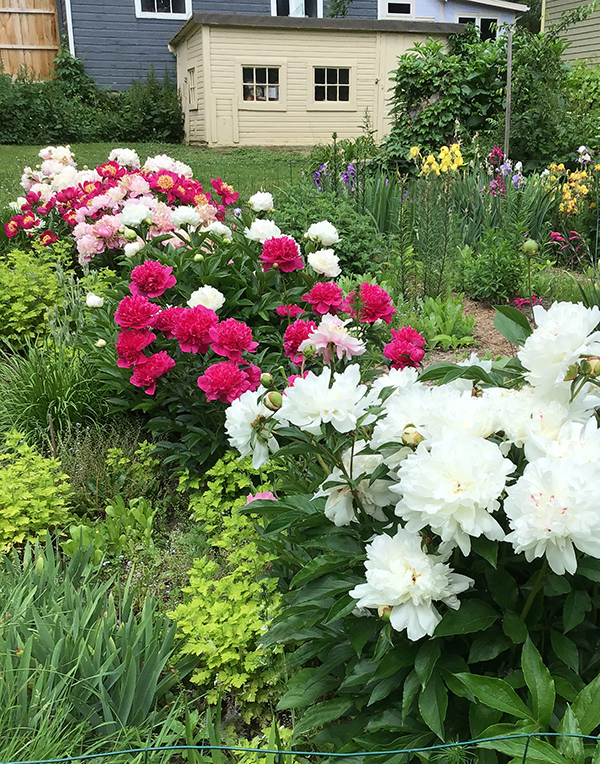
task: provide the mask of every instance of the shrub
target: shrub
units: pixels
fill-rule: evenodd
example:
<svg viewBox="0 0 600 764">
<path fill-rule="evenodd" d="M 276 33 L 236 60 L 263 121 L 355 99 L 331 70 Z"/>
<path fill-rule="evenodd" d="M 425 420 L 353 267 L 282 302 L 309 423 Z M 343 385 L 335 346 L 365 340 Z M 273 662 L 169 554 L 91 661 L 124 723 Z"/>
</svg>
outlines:
<svg viewBox="0 0 600 764">
<path fill-rule="evenodd" d="M 407 316 L 409 324 L 426 338 L 428 349 L 433 349 L 439 345 L 444 350 L 474 343 L 473 332 L 476 322 L 476 317 L 465 315 L 462 295 L 454 297 L 439 298 L 426 297 L 418 303 L 417 314 Z"/>
<path fill-rule="evenodd" d="M 507 238 L 503 232 L 492 229 L 487 229 L 479 245 L 479 250 L 477 255 L 469 261 L 464 262 L 467 269 L 466 277 L 468 281 L 470 294 L 474 299 L 501 302 L 507 302 L 518 292 L 522 284 L 524 275 L 524 265 L 523 258 L 512 237 Z"/>
<path fill-rule="evenodd" d="M 45 458 L 23 440 L 22 434 L 13 431 L 6 437 L 5 450 L 0 455 L 0 549 L 6 550 L 9 546 L 44 536 L 49 528 L 66 524 L 70 518 L 69 507 L 69 490 L 66 482 L 67 476 L 60 472 L 60 465 L 57 460 Z"/>
</svg>

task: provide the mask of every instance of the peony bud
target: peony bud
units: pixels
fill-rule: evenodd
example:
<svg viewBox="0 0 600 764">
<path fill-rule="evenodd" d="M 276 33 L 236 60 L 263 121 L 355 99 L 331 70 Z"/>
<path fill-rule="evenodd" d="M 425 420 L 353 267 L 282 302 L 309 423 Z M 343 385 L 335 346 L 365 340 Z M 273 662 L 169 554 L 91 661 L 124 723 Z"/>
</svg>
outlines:
<svg viewBox="0 0 600 764">
<path fill-rule="evenodd" d="M 392 608 L 389 606 L 385 605 L 383 606 L 379 606 L 378 611 L 378 615 L 381 619 L 385 620 L 389 620 L 391 613 Z"/>
<path fill-rule="evenodd" d="M 268 373 L 262 373 L 260 379 L 260 383 L 263 387 L 268 388 L 272 385 L 273 379 L 272 375 Z"/>
<path fill-rule="evenodd" d="M 86 306 L 90 308 L 101 308 L 104 304 L 104 298 L 95 294 L 89 291 L 86 296 Z"/>
<path fill-rule="evenodd" d="M 43 571 L 44 565 L 44 558 L 40 555 L 37 560 L 36 563 L 35 568 L 35 572 L 37 575 L 41 575 Z"/>
<path fill-rule="evenodd" d="M 404 444 L 412 446 L 416 446 L 425 439 L 412 424 L 405 426 L 401 439 Z"/>
<path fill-rule="evenodd" d="M 582 371 L 587 375 L 592 377 L 596 377 L 600 375 L 600 357 L 587 357 L 583 362 L 581 366 Z"/>
<path fill-rule="evenodd" d="M 123 229 L 124 236 L 127 241 L 135 241 L 137 238 L 137 233 L 133 230 L 129 228 L 125 227 Z"/>
<path fill-rule="evenodd" d="M 270 391 L 265 397 L 263 401 L 264 405 L 271 411 L 276 411 L 280 409 L 282 405 L 283 401 L 282 394 L 277 391 Z"/>
<path fill-rule="evenodd" d="M 579 367 L 577 363 L 576 363 L 569 366 L 565 375 L 564 380 L 566 382 L 572 381 L 578 376 L 579 372 Z"/>
<path fill-rule="evenodd" d="M 305 358 L 310 358 L 314 356 L 316 352 L 316 347 L 313 345 L 308 345 L 303 349 L 302 354 Z"/>
<path fill-rule="evenodd" d="M 527 257 L 531 257 L 535 255 L 539 252 L 539 246 L 537 242 L 533 239 L 529 239 L 525 241 L 521 248 L 524 253 Z"/>
<path fill-rule="evenodd" d="M 194 261 L 198 262 L 202 262 L 204 260 L 204 256 L 200 253 L 197 253 L 194 257 Z"/>
<path fill-rule="evenodd" d="M 104 339 L 101 338 L 96 341 L 95 346 L 99 348 L 103 348 L 106 347 L 107 343 L 105 339 Z"/>
</svg>

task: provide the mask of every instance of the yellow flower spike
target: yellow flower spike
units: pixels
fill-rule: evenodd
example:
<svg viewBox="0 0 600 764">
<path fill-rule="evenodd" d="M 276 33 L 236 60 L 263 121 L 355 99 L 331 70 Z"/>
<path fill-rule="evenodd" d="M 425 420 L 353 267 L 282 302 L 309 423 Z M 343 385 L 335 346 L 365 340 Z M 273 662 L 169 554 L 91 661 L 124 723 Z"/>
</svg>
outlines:
<svg viewBox="0 0 600 764">
<path fill-rule="evenodd" d="M 420 151 L 419 147 L 415 146 L 414 146 L 410 148 L 410 158 L 414 158 L 420 155 Z"/>
</svg>

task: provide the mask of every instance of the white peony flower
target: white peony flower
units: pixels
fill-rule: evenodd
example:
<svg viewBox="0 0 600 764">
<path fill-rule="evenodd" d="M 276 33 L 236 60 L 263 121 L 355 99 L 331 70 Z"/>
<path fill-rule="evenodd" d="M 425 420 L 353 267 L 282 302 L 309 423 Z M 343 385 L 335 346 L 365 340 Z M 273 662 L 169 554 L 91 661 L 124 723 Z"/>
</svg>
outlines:
<svg viewBox="0 0 600 764">
<path fill-rule="evenodd" d="M 386 515 L 382 512 L 382 508 L 394 502 L 395 498 L 389 489 L 392 481 L 385 479 L 377 479 L 370 486 L 369 478 L 382 461 L 382 457 L 377 454 L 360 453 L 366 448 L 365 440 L 358 440 L 354 445 L 353 451 L 349 449 L 342 456 L 344 467 L 351 479 L 355 479 L 365 472 L 368 476 L 359 483 L 356 492 L 364 510 L 371 516 L 380 521 L 386 521 Z M 357 522 L 354 506 L 352 493 L 340 468 L 335 468 L 331 474 L 314 495 L 315 498 L 326 496 L 325 515 L 338 527 Z M 344 483 L 341 485 L 327 485 L 331 483 Z"/>
<path fill-rule="evenodd" d="M 274 201 L 271 193 L 265 192 L 258 192 L 249 198 L 248 203 L 252 210 L 256 212 L 270 212 L 274 210 Z"/>
<path fill-rule="evenodd" d="M 600 468 L 597 462 L 583 462 L 573 458 L 555 459 L 541 458 L 527 465 L 523 474 L 513 486 L 507 489 L 504 510 L 509 520 L 511 531 L 506 537 L 517 553 L 524 552 L 526 559 L 530 561 L 545 554 L 551 569 L 559 575 L 576 572 L 577 562 L 574 547 L 596 558 L 600 558 L 600 513 L 598 509 L 598 486 L 600 482 Z"/>
<path fill-rule="evenodd" d="M 340 242 L 340 238 L 336 228 L 328 221 L 322 221 L 311 225 L 304 236 L 312 241 L 320 243 L 324 247 L 329 247 Z"/>
<path fill-rule="evenodd" d="M 134 256 L 140 251 L 143 246 L 141 242 L 136 241 L 134 242 L 130 242 L 124 245 L 124 252 L 125 256 L 130 257 Z"/>
<path fill-rule="evenodd" d="M 432 636 L 441 617 L 433 603 L 440 601 L 452 609 L 459 610 L 460 603 L 456 595 L 467 590 L 473 583 L 472 579 L 453 572 L 442 556 L 425 553 L 422 549 L 422 538 L 403 529 L 399 529 L 393 538 L 384 534 L 376 537 L 366 548 L 367 558 L 365 563 L 367 583 L 358 585 L 350 592 L 350 596 L 358 600 L 357 607 L 375 608 L 390 607 L 390 623 L 396 631 L 406 630 L 409 640 L 415 641 L 427 635 Z"/>
<path fill-rule="evenodd" d="M 543 457 L 557 459 L 572 457 L 582 462 L 600 462 L 600 430 L 595 417 L 592 417 L 585 423 L 567 421 L 560 429 L 555 440 L 532 432 L 524 447 L 526 458 L 530 462 Z"/>
<path fill-rule="evenodd" d="M 111 151 L 108 157 L 109 161 L 114 161 L 121 166 L 130 169 L 140 169 L 140 159 L 138 155 L 135 151 L 130 149 L 116 148 Z"/>
<path fill-rule="evenodd" d="M 315 272 L 330 278 L 335 278 L 341 274 L 341 269 L 339 265 L 339 258 L 332 249 L 323 249 L 308 254 L 308 262 Z"/>
<path fill-rule="evenodd" d="M 215 221 L 202 229 L 203 232 L 208 232 L 213 233 L 221 237 L 226 243 L 230 243 L 232 240 L 232 232 L 230 228 L 224 224 L 219 221 Z"/>
<path fill-rule="evenodd" d="M 107 343 L 105 339 L 101 338 L 95 342 L 95 346 L 99 348 L 102 348 L 106 347 Z"/>
<path fill-rule="evenodd" d="M 120 221 L 123 226 L 134 227 L 141 225 L 145 220 L 152 219 L 152 212 L 149 207 L 142 203 L 128 202 L 123 208 L 120 214 Z"/>
<path fill-rule="evenodd" d="M 229 442 L 232 447 L 237 449 L 242 456 L 252 455 L 253 468 L 258 469 L 269 461 L 269 451 L 274 452 L 278 450 L 278 444 L 273 434 L 273 414 L 259 399 L 265 392 L 265 388 L 260 387 L 255 392 L 249 391 L 244 393 L 229 406 L 226 412 L 225 428 L 228 435 Z"/>
<path fill-rule="evenodd" d="M 204 286 L 199 288 L 192 293 L 187 303 L 189 307 L 195 307 L 199 305 L 217 311 L 225 304 L 225 296 L 217 289 L 209 285 Z"/>
<path fill-rule="evenodd" d="M 16 202 L 10 202 L 8 206 L 14 212 L 20 212 L 24 204 L 28 203 L 27 202 L 26 198 L 22 197 L 17 197 Z"/>
<path fill-rule="evenodd" d="M 87 307 L 94 308 L 99 308 L 103 307 L 105 301 L 103 297 L 96 295 L 92 292 L 88 292 L 86 296 L 86 303 Z"/>
<path fill-rule="evenodd" d="M 76 169 L 72 166 L 63 167 L 62 171 L 52 177 L 51 188 L 56 192 L 72 187 L 76 184 L 77 176 L 78 174 Z"/>
<path fill-rule="evenodd" d="M 202 217 L 198 211 L 192 206 L 180 206 L 172 210 L 170 214 L 172 225 L 176 228 L 181 228 L 184 224 L 195 228 L 202 222 Z"/>
<path fill-rule="evenodd" d="M 281 231 L 273 221 L 257 219 L 252 222 L 250 228 L 245 228 L 244 235 L 250 240 L 263 243 L 267 240 L 273 238 L 281 237 Z"/>
<path fill-rule="evenodd" d="M 329 387 L 331 379 L 331 371 L 327 366 L 318 377 L 311 371 L 304 379 L 297 379 L 292 387 L 286 389 L 278 416 L 314 435 L 319 435 L 322 423 L 331 423 L 338 432 L 345 433 L 355 429 L 357 421 L 365 412 L 367 403 L 365 398 L 366 386 L 360 384 L 360 369 L 358 365 L 349 365 L 343 373 L 335 373 L 333 385 Z"/>
<path fill-rule="evenodd" d="M 165 154 L 161 154 L 154 157 L 148 157 L 143 168 L 149 172 L 158 172 L 161 170 L 166 170 L 183 176 L 187 178 L 191 178 L 193 174 L 191 167 L 179 161 L 173 159 Z"/>
<path fill-rule="evenodd" d="M 498 498 L 503 492 L 507 477 L 514 469 L 512 462 L 504 457 L 497 445 L 482 438 L 451 434 L 431 445 L 429 450 L 424 442 L 402 462 L 398 471 L 399 483 L 390 489 L 403 497 L 396 507 L 396 514 L 405 520 L 407 531 L 416 532 L 428 526 L 446 542 L 458 545 L 465 557 L 470 553 L 471 537 L 484 536 L 492 540 L 503 540 L 504 534 L 501 526 L 490 514 L 499 508 Z"/>
<path fill-rule="evenodd" d="M 566 403 L 570 397 L 570 383 L 564 381 L 568 368 L 586 354 L 593 355 L 600 353 L 600 332 L 594 331 L 600 322 L 600 307 L 587 308 L 581 303 L 576 304 L 563 302 L 553 304 L 547 311 L 541 306 L 534 306 L 533 311 L 534 319 L 537 326 L 518 353 L 518 357 L 527 371 L 525 377 L 540 395 Z"/>
</svg>

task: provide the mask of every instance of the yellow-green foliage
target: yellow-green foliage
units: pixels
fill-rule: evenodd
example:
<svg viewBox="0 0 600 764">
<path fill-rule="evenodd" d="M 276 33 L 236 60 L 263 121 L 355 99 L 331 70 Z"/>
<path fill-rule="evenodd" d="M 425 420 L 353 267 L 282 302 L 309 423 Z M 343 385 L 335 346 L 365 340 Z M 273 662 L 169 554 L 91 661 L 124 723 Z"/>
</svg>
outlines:
<svg viewBox="0 0 600 764">
<path fill-rule="evenodd" d="M 46 313 L 49 308 L 62 301 L 62 292 L 55 264 L 63 258 L 65 245 L 57 241 L 53 247 L 44 248 L 40 245 L 34 245 L 30 251 L 12 250 L 0 262 L 0 341 L 10 343 L 21 342 L 38 334 L 46 326 Z"/>
<path fill-rule="evenodd" d="M 0 454 L 0 549 L 6 549 L 14 544 L 44 536 L 48 528 L 66 523 L 70 518 L 68 503 L 68 488 L 65 482 L 66 476 L 61 473 L 58 460 L 45 458 L 24 441 L 21 434 L 13 432 L 7 436 L 5 451 Z"/>
<path fill-rule="evenodd" d="M 177 621 L 180 632 L 185 638 L 183 652 L 197 655 L 201 661 L 191 680 L 208 690 L 207 701 L 214 704 L 223 692 L 232 691 L 242 703 L 246 719 L 251 717 L 259 704 L 268 698 L 271 688 L 279 680 L 279 667 L 277 655 L 271 648 L 265 652 L 257 643 L 277 609 L 279 601 L 276 580 L 264 576 L 273 557 L 259 551 L 256 542 L 255 517 L 241 514 L 236 511 L 246 503 L 247 494 L 270 490 L 272 485 L 258 485 L 258 473 L 251 466 L 250 459 L 238 461 L 234 454 L 228 454 L 207 473 L 208 481 L 204 492 L 192 494 L 190 505 L 193 516 L 206 533 L 208 549 L 204 556 L 194 561 L 185 603 L 178 606 L 172 615 Z M 185 489 L 199 487 L 199 480 L 184 478 L 181 485 Z"/>
</svg>

